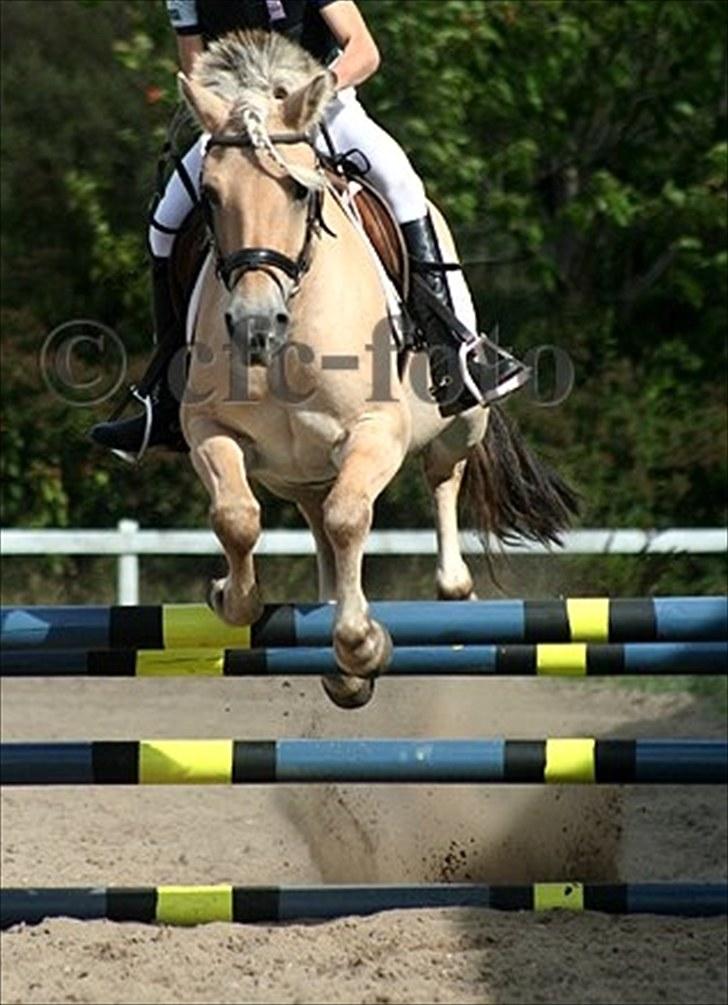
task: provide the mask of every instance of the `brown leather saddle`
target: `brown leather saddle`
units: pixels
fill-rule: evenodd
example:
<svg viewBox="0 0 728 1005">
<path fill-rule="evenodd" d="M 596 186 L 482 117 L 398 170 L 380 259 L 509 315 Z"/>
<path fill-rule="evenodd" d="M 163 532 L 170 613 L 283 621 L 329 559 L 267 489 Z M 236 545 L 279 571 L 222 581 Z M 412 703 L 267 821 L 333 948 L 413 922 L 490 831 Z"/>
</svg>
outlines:
<svg viewBox="0 0 728 1005">
<path fill-rule="evenodd" d="M 354 200 L 363 228 L 379 258 L 386 273 L 405 304 L 409 292 L 409 272 L 407 254 L 401 230 L 386 202 L 366 180 L 357 178 L 358 188 Z M 175 240 L 170 263 L 172 293 L 179 317 L 184 320 L 191 294 L 208 249 L 208 237 L 202 208 L 198 205 L 189 214 Z M 338 172 L 326 169 L 327 178 L 340 194 L 346 189 L 347 182 Z"/>
</svg>

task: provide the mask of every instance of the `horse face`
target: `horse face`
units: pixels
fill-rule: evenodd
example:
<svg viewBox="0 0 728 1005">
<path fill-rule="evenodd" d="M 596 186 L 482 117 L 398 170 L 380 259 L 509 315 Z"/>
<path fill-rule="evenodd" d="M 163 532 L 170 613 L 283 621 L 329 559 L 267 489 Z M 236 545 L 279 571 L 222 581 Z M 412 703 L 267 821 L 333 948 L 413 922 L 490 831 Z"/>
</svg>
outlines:
<svg viewBox="0 0 728 1005">
<path fill-rule="evenodd" d="M 298 174 L 301 169 L 312 174 L 313 153 L 303 142 L 288 150 L 285 164 L 279 160 L 272 143 L 268 146 L 215 147 L 208 154 L 203 172 L 202 190 L 216 247 L 218 274 L 230 293 L 224 313 L 226 328 L 233 344 L 241 351 L 250 365 L 267 365 L 286 343 L 291 327 L 291 301 L 308 266 L 316 220 L 314 200 L 318 194 L 287 173 L 286 163 Z"/>
</svg>

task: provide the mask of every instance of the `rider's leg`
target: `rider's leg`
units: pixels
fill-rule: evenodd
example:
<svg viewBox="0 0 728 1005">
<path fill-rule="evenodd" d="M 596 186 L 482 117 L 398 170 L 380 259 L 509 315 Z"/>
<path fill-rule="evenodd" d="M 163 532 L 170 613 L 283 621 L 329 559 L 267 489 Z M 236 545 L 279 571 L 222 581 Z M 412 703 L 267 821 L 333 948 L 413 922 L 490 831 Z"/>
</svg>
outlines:
<svg viewBox="0 0 728 1005">
<path fill-rule="evenodd" d="M 402 228 L 413 271 L 421 277 L 444 309 L 453 313 L 464 328 L 475 336 L 477 329 L 473 304 L 462 270 L 446 270 L 436 268 L 443 260 L 428 208 L 423 184 L 400 145 L 383 129 L 368 116 L 352 89 L 340 93 L 327 109 L 325 121 L 337 150 L 342 153 L 352 149 L 360 150 L 371 165 L 366 177 L 387 200 Z M 453 414 L 472 406 L 476 401 L 461 379 L 456 350 L 461 344 L 452 327 L 428 306 L 422 293 L 418 296 L 415 283 L 410 308 L 427 344 L 435 396 L 444 414 Z M 490 359 L 478 361 L 474 356 L 468 358 L 468 370 L 483 399 L 489 402 L 498 400 L 526 382 L 529 372 L 518 360 L 491 343 L 488 347 Z"/>
<path fill-rule="evenodd" d="M 151 256 L 152 304 L 156 348 L 148 368 L 139 385 L 140 393 L 150 399 L 150 419 L 145 411 L 129 419 L 96 424 L 90 432 L 91 438 L 100 445 L 135 455 L 145 446 L 163 446 L 173 450 L 186 449 L 179 425 L 179 391 L 170 387 L 169 365 L 175 355 L 185 345 L 185 322 L 178 315 L 173 302 L 170 284 L 169 261 L 177 231 L 193 207 L 195 201 L 178 170 L 171 177 L 150 223 L 149 244 Z M 197 196 L 204 147 L 207 137 L 203 135 L 184 156 L 183 163 L 187 176 Z"/>
</svg>

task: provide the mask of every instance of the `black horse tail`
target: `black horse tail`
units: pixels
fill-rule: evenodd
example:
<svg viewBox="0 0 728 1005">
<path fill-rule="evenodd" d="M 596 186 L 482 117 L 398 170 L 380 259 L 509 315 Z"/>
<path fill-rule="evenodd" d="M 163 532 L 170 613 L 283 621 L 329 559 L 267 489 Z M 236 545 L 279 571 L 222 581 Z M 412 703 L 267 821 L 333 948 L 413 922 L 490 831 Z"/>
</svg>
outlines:
<svg viewBox="0 0 728 1005">
<path fill-rule="evenodd" d="M 463 495 L 467 513 L 476 529 L 483 535 L 487 554 L 489 539 L 494 538 L 503 543 L 514 543 L 521 539 L 547 544 L 559 544 L 563 533 L 568 529 L 579 510 L 580 496 L 551 466 L 537 458 L 529 448 L 515 423 L 507 418 L 498 406 L 491 406 L 485 437 L 471 451 L 467 460 L 463 484 Z"/>
</svg>

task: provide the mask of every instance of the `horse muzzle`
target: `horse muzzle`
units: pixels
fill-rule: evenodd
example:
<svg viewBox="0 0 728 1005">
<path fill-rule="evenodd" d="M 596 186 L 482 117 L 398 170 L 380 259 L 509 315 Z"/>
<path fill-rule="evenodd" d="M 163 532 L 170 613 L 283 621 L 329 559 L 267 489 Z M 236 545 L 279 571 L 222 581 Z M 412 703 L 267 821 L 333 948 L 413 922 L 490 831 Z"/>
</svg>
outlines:
<svg viewBox="0 0 728 1005">
<path fill-rule="evenodd" d="M 226 327 L 232 344 L 240 353 L 247 366 L 267 366 L 286 343 L 289 329 L 289 316 L 287 310 L 279 309 L 274 312 L 252 314 L 232 308 L 225 313 Z"/>
</svg>

